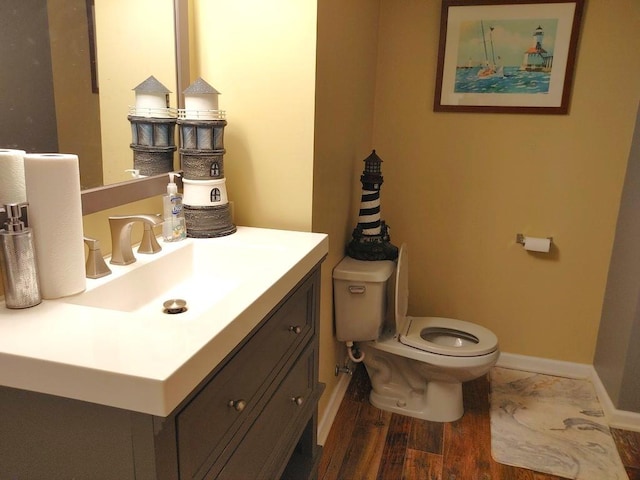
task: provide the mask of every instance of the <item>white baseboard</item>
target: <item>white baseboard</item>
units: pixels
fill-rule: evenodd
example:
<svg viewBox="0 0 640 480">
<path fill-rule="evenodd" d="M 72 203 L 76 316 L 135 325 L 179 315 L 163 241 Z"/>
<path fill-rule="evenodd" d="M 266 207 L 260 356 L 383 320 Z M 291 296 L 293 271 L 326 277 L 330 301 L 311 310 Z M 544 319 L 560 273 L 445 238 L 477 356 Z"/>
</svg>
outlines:
<svg viewBox="0 0 640 480">
<path fill-rule="evenodd" d="M 571 378 L 586 378 L 592 382 L 608 423 L 610 427 L 633 431 L 640 432 L 640 413 L 626 411 L 615 408 L 593 365 L 569 362 L 505 353 L 501 354 L 496 366 L 534 372 L 544 374 L 561 376 Z"/>
<path fill-rule="evenodd" d="M 583 378 L 590 379 L 593 373 L 593 367 L 590 365 L 542 358 L 501 352 L 496 366 L 500 367 L 533 372 L 542 374 L 560 376 L 570 378 Z"/>
<path fill-rule="evenodd" d="M 323 414 L 318 423 L 318 442 L 320 445 L 324 445 L 328 436 L 333 423 L 341 403 L 345 395 L 352 376 L 347 374 L 341 374 L 339 381 L 331 396 Z"/>
</svg>

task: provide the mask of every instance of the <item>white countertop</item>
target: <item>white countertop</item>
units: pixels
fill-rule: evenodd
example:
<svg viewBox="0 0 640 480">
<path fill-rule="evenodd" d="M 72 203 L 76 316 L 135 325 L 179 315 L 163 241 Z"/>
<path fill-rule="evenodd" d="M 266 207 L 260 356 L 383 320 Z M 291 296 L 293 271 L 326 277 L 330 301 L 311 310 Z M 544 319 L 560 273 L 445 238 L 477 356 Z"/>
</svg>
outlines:
<svg viewBox="0 0 640 480">
<path fill-rule="evenodd" d="M 224 251 L 241 252 L 263 247 L 269 254 L 251 256 L 251 269 L 235 273 L 233 282 L 238 286 L 225 294 L 206 315 L 197 306 L 180 315 L 167 315 L 158 310 L 143 309 L 135 312 L 118 311 L 73 304 L 74 297 L 43 301 L 40 305 L 22 310 L 7 309 L 0 302 L 0 385 L 76 399 L 166 417 L 211 371 L 328 252 L 328 239 L 325 234 L 239 227 L 233 235 L 211 239 L 188 239 L 175 243 L 161 243 L 163 251 L 154 255 L 140 255 L 133 250 L 138 262 L 124 267 L 110 266 L 114 273 L 102 279 L 87 279 L 87 295 L 94 288 L 182 248 L 189 248 L 190 243 L 207 242 Z M 213 261 L 210 269 L 216 270 L 217 263 Z M 226 265 L 233 264 L 227 257 Z"/>
</svg>

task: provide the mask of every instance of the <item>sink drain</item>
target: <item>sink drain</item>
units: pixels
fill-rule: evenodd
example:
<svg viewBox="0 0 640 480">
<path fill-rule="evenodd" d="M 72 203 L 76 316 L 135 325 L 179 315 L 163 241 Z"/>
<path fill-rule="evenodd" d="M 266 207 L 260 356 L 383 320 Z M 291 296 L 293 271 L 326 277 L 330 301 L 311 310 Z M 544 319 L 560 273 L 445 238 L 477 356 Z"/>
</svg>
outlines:
<svg viewBox="0 0 640 480">
<path fill-rule="evenodd" d="M 182 299 L 171 299 L 164 302 L 163 305 L 164 309 L 164 313 L 171 314 L 178 314 L 187 311 L 187 302 Z"/>
</svg>

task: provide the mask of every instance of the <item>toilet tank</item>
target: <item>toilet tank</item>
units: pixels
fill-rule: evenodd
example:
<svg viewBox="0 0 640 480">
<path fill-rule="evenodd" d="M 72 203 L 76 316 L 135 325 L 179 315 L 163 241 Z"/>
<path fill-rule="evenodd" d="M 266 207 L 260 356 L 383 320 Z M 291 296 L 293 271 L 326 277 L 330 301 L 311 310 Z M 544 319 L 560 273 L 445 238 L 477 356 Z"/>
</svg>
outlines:
<svg viewBox="0 0 640 480">
<path fill-rule="evenodd" d="M 351 341 L 367 341 L 377 339 L 385 321 L 387 300 L 387 282 L 395 271 L 395 263 L 389 260 L 373 261 L 363 261 L 346 257 L 333 269 L 333 284 L 336 331 L 337 340 L 342 342 Z"/>
</svg>

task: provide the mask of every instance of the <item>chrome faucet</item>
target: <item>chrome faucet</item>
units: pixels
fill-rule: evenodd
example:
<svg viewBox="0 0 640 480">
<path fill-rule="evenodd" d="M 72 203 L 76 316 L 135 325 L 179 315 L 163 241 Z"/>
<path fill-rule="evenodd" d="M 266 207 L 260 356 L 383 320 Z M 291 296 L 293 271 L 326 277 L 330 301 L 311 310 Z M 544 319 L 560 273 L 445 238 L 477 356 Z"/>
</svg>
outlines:
<svg viewBox="0 0 640 480">
<path fill-rule="evenodd" d="M 136 215 L 119 215 L 109 217 L 112 245 L 112 254 L 110 263 L 117 265 L 127 265 L 136 261 L 131 244 L 131 230 L 134 223 L 139 221 L 144 224 L 144 228 L 143 237 L 138 252 L 151 254 L 160 251 L 161 247 L 158 243 L 153 231 L 153 227 L 162 224 L 163 220 L 160 215 L 148 214 L 138 214 Z"/>
</svg>

